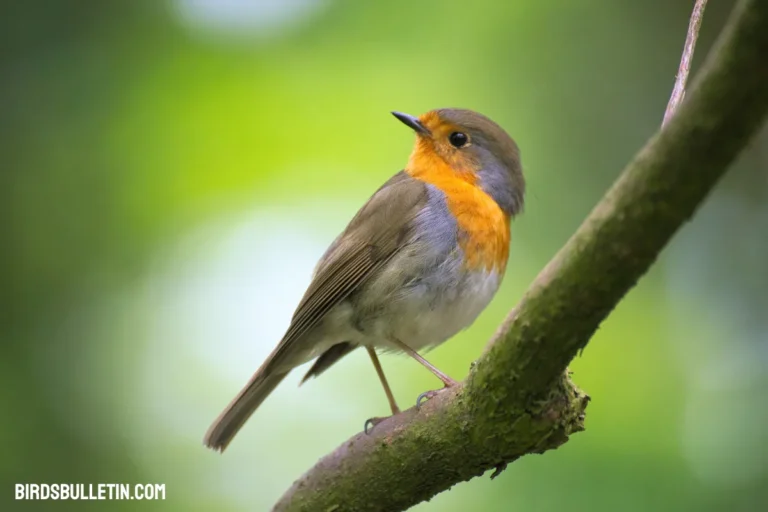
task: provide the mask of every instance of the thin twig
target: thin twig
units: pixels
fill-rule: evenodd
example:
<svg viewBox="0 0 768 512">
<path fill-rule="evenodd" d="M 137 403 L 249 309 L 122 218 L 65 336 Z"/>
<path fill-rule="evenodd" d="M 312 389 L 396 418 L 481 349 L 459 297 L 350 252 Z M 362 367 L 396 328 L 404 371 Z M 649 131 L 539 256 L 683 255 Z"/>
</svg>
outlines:
<svg viewBox="0 0 768 512">
<path fill-rule="evenodd" d="M 695 47 L 699 32 L 707 0 L 696 0 L 690 20 L 686 39 L 674 87 L 663 118 L 662 126 L 666 125 L 672 117 L 684 99 L 687 80 L 689 75 Z"/>
</svg>

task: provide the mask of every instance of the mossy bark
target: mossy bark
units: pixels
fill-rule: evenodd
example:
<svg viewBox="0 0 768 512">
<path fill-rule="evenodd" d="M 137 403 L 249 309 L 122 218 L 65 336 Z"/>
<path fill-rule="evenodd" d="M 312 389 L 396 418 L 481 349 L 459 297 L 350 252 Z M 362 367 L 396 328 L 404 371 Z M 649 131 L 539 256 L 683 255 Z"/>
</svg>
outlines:
<svg viewBox="0 0 768 512">
<path fill-rule="evenodd" d="M 378 424 L 371 435 L 358 434 L 322 460 L 291 487 L 274 508 L 280 511 L 402 511 L 455 485 L 494 468 L 500 470 L 520 456 L 558 448 L 573 433 L 583 430 L 584 414 L 589 398 L 569 381 L 567 366 L 621 299 L 645 273 L 680 226 L 684 224 L 763 123 L 768 107 L 768 0 L 742 0 L 676 115 L 638 154 L 570 240 L 540 274 L 517 307 L 509 315 L 464 383 L 427 402 L 420 410 L 411 409 Z"/>
<path fill-rule="evenodd" d="M 583 430 L 584 412 L 589 398 L 574 386 L 567 374 L 563 374 L 542 399 L 518 407 L 493 406 L 493 395 L 486 395 L 483 408 L 467 397 L 464 386 L 449 390 L 423 405 L 419 411 L 411 409 L 378 425 L 370 435 L 361 433 L 349 440 L 333 453 L 323 459 L 288 492 L 292 499 L 279 503 L 275 510 L 345 510 L 364 511 L 403 510 L 459 483 L 480 475 L 490 469 L 499 468 L 527 453 L 540 453 L 563 444 L 571 433 Z"/>
</svg>

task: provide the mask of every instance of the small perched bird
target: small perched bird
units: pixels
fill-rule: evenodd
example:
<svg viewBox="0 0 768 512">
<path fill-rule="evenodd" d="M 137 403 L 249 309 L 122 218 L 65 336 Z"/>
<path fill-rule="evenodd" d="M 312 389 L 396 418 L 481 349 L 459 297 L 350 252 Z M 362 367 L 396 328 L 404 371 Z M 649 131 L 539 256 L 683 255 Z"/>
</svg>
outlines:
<svg viewBox="0 0 768 512">
<path fill-rule="evenodd" d="M 472 324 L 496 293 L 506 269 L 510 239 L 510 219 L 522 211 L 525 187 L 518 147 L 503 129 L 483 115 L 464 109 L 438 109 L 417 117 L 393 111 L 393 115 L 416 132 L 416 143 L 406 166 L 377 190 L 325 252 L 282 340 L 245 386 L 209 428 L 203 443 L 212 449 L 223 451 L 246 421 L 291 370 L 308 361 L 315 360 L 301 382 L 319 375 L 357 347 L 365 347 L 383 386 L 393 414 L 400 412 L 379 362 L 376 350 L 404 352 L 418 361 L 449 387 L 457 383 L 423 358 L 417 351 L 438 345 Z M 421 394 L 429 398 L 438 391 Z"/>
</svg>

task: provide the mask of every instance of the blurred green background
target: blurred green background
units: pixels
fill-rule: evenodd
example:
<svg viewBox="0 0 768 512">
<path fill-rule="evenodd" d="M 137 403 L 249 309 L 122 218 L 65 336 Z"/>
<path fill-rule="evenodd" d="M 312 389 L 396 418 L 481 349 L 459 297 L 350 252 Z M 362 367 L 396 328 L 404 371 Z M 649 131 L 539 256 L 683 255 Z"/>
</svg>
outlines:
<svg viewBox="0 0 768 512">
<path fill-rule="evenodd" d="M 473 108 L 500 122 L 520 144 L 529 186 L 525 216 L 514 222 L 510 269 L 499 295 L 472 328 L 430 354 L 433 364 L 462 379 L 501 319 L 661 121 L 677 68 L 693 1 L 512 1 L 196 0 L 112 2 L 83 0 L 64 2 L 3 2 L 0 23 L 0 223 L 2 238 L 0 297 L 0 510 L 267 510 L 295 478 L 375 415 L 387 414 L 387 403 L 365 353 L 355 353 L 326 374 L 298 389 L 297 371 L 266 402 L 223 456 L 204 449 L 200 440 L 209 425 L 278 341 L 322 251 L 374 189 L 405 164 L 414 136 L 388 113 L 396 109 L 415 114 L 445 106 Z M 584 431 L 557 451 L 516 461 L 493 483 L 487 476 L 462 484 L 415 509 L 422 511 L 648 511 L 754 511 L 768 507 L 768 136 L 762 134 L 694 218 L 673 241 L 653 270 L 614 312 L 573 367 L 575 381 L 593 397 Z M 161 482 L 168 488 L 165 502 L 13 502 L 13 482 Z M 430 374 L 405 357 L 387 356 L 382 361 L 402 405 L 436 384 Z M 701 63 L 734 3 L 719 0 L 708 7 L 695 62 Z"/>
</svg>

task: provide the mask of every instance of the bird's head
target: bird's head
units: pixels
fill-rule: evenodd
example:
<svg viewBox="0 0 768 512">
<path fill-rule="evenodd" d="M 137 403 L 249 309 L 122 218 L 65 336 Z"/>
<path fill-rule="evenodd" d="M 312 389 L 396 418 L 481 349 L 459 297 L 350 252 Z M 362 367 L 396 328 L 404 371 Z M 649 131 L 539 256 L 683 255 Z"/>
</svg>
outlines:
<svg viewBox="0 0 768 512">
<path fill-rule="evenodd" d="M 463 109 L 437 109 L 417 117 L 394 111 L 394 116 L 415 131 L 417 139 L 406 169 L 416 176 L 421 172 L 434 171 L 454 173 L 458 177 L 478 186 L 491 197 L 507 215 L 514 216 L 522 210 L 524 200 L 525 184 L 521 166 L 519 149 L 511 137 L 498 125 L 488 118 L 474 111 Z"/>
</svg>

